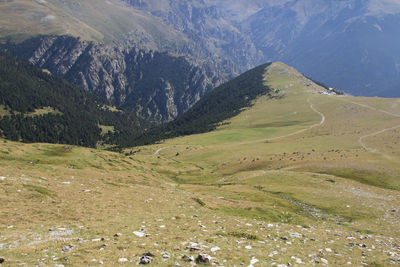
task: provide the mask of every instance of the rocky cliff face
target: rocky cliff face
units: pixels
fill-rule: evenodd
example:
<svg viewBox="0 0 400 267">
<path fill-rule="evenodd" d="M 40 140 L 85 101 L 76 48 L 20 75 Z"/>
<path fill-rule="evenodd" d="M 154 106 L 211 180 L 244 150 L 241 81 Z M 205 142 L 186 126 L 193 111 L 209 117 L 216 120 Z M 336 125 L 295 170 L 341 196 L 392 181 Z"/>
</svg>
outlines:
<svg viewBox="0 0 400 267">
<path fill-rule="evenodd" d="M 16 55 L 40 68 L 49 70 L 52 74 L 65 78 L 69 81 L 82 87 L 109 101 L 113 105 L 129 110 L 155 122 L 161 122 L 174 119 L 188 109 L 208 91 L 220 82 L 212 68 L 183 56 L 166 53 L 140 50 L 132 45 L 110 46 L 98 43 L 85 41 L 78 38 L 67 36 L 43 36 L 28 40 L 18 45 L 8 45 L 8 49 L 12 54 Z"/>
</svg>

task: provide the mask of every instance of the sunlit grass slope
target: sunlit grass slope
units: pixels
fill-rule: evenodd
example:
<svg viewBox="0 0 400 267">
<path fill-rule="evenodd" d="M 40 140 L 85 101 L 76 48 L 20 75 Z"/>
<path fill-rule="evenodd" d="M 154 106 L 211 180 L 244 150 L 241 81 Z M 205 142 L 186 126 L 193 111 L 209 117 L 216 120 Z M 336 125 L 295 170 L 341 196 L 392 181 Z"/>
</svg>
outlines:
<svg viewBox="0 0 400 267">
<path fill-rule="evenodd" d="M 167 47 L 169 42 L 176 44 L 183 43 L 184 39 L 181 34 L 165 26 L 161 25 L 157 20 L 132 9 L 119 0 L 71 0 L 67 1 L 57 0 L 53 1 L 41 0 L 13 0 L 11 1 L 0 1 L 0 37 L 10 36 L 15 40 L 20 40 L 40 34 L 69 35 L 77 36 L 86 40 L 107 41 L 114 41 L 123 36 L 129 33 L 134 33 L 142 39 L 146 37 L 150 43 L 152 49 L 156 49 L 158 45 L 163 47 Z"/>
<path fill-rule="evenodd" d="M 274 63 L 265 71 L 265 83 L 274 89 L 274 99 L 263 96 L 255 100 L 254 105 L 228 121 L 213 132 L 172 139 L 156 145 L 128 149 L 122 154 L 71 146 L 40 144 L 26 144 L 0 141 L 0 257 L 7 259 L 3 266 L 28 265 L 98 266 L 101 261 L 104 266 L 126 266 L 137 264 L 142 254 L 148 252 L 154 254 L 151 266 L 191 266 L 182 258 L 184 254 L 195 257 L 201 252 L 209 254 L 215 264 L 226 266 L 240 265 L 269 266 L 281 264 L 296 266 L 387 266 L 398 262 L 400 237 L 400 185 L 399 174 L 400 146 L 399 141 L 400 109 L 398 99 L 360 98 L 346 96 L 324 95 L 330 93 L 282 63 Z"/>
</svg>

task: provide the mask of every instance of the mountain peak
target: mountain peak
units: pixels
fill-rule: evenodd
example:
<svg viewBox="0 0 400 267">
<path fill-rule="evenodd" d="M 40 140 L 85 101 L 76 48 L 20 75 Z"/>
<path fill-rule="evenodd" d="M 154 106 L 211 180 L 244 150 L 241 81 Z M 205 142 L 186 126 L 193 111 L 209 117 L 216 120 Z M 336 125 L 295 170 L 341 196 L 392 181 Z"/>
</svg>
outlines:
<svg viewBox="0 0 400 267">
<path fill-rule="evenodd" d="M 274 62 L 268 66 L 264 75 L 264 80 L 265 84 L 274 90 L 275 94 L 284 95 L 290 94 L 307 93 L 316 94 L 314 93 L 325 94 L 337 94 L 331 90 L 334 88 L 329 88 L 322 84 L 312 80 L 304 75 L 294 68 L 282 62 Z"/>
</svg>

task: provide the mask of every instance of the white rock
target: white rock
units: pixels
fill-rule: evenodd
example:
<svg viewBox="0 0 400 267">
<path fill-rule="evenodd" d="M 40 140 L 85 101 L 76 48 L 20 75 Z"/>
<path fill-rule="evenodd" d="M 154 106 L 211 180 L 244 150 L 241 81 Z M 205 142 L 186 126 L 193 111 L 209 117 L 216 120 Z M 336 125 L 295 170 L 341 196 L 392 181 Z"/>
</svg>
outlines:
<svg viewBox="0 0 400 267">
<path fill-rule="evenodd" d="M 252 224 L 248 223 L 244 224 L 247 226 L 254 226 Z"/>
<path fill-rule="evenodd" d="M 135 231 L 132 233 L 139 237 L 146 237 L 146 234 L 143 232 Z"/>
<path fill-rule="evenodd" d="M 332 252 L 332 249 L 330 248 L 325 248 L 325 251 L 330 252 Z"/>
<path fill-rule="evenodd" d="M 278 254 L 278 252 L 277 251 L 273 251 L 267 256 L 272 257 L 273 257 L 273 256 Z"/>
<path fill-rule="evenodd" d="M 211 252 L 215 252 L 220 250 L 220 249 L 217 245 L 216 247 L 212 247 L 211 250 Z"/>
<path fill-rule="evenodd" d="M 248 245 L 244 247 L 249 250 L 252 249 L 252 246 Z"/>
<path fill-rule="evenodd" d="M 328 260 L 327 260 L 323 258 L 321 258 L 321 262 L 325 264 L 328 264 L 329 263 Z"/>
<path fill-rule="evenodd" d="M 119 257 L 118 262 L 123 263 L 121 262 L 126 262 L 130 261 L 126 258 L 120 258 Z"/>
<path fill-rule="evenodd" d="M 258 263 L 260 261 L 254 257 L 253 257 L 250 262 L 250 265 L 247 267 L 254 267 L 254 264 Z"/>
</svg>

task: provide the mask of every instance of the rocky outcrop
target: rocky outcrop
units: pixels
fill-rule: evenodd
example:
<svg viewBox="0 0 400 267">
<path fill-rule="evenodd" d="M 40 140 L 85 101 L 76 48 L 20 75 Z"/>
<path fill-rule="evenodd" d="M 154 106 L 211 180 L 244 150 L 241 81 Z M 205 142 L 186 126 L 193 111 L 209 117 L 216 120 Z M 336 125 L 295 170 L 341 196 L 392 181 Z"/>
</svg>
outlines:
<svg viewBox="0 0 400 267">
<path fill-rule="evenodd" d="M 90 42 L 69 36 L 43 36 L 31 39 L 17 45 L 8 45 L 9 52 L 26 60 L 38 67 L 49 71 L 54 75 L 66 78 L 67 80 L 84 88 L 107 100 L 109 103 L 136 113 L 155 122 L 162 122 L 172 120 L 188 109 L 195 103 L 208 91 L 221 82 L 212 67 L 184 56 L 162 52 L 146 51 L 129 44 L 108 46 L 100 43 Z"/>
</svg>

